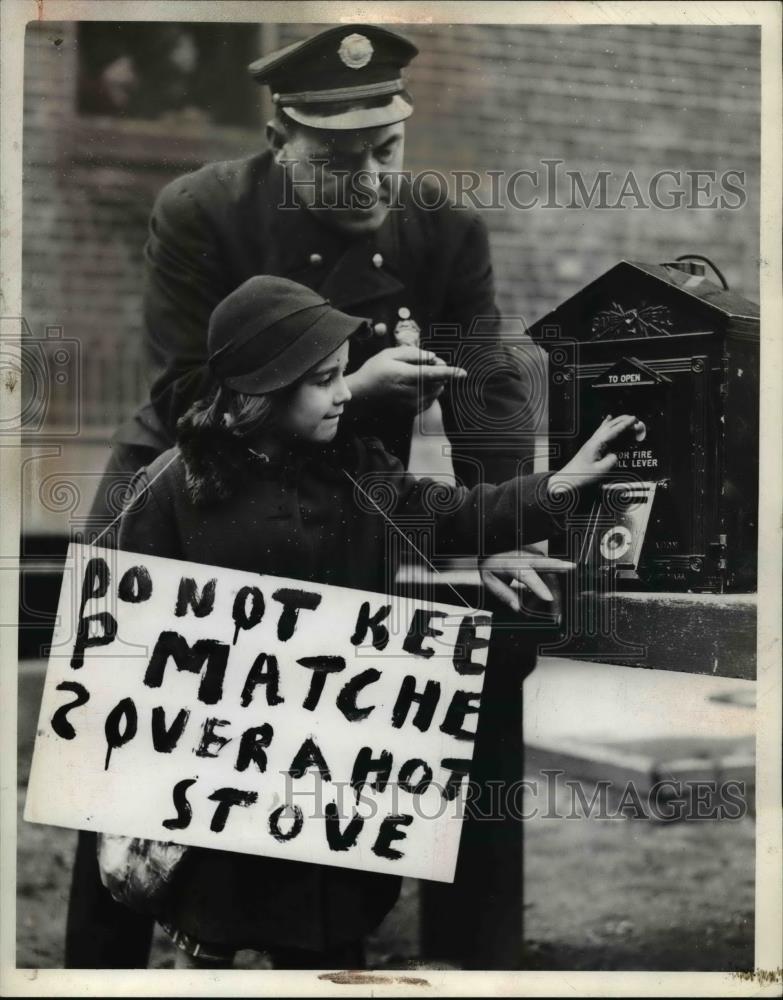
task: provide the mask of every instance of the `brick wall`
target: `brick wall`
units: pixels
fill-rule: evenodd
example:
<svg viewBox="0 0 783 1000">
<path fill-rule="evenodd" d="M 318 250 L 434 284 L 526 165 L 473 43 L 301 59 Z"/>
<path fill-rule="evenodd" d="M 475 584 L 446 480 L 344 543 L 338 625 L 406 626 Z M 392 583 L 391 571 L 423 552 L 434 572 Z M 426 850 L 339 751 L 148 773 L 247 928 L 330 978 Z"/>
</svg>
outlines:
<svg viewBox="0 0 783 1000">
<path fill-rule="evenodd" d="M 502 308 L 531 322 L 622 258 L 660 261 L 690 250 L 712 256 L 738 291 L 757 298 L 758 230 L 759 32 L 754 27 L 511 27 L 479 25 L 404 27 L 422 51 L 407 75 L 417 110 L 409 125 L 406 160 L 410 170 L 542 171 L 542 159 L 561 159 L 561 170 L 580 171 L 589 189 L 598 170 L 612 170 L 608 202 L 616 201 L 622 179 L 633 170 L 643 193 L 657 170 L 745 170 L 747 202 L 740 210 L 549 208 L 487 210 Z M 53 323 L 83 342 L 87 420 L 104 435 L 144 392 L 139 375 L 141 256 L 147 216 L 156 191 L 167 179 L 208 160 L 253 152 L 259 142 L 257 130 L 81 119 L 76 110 L 77 38 L 75 24 L 31 24 L 27 31 L 24 139 L 24 311 L 34 333 Z M 286 43 L 309 32 L 312 26 L 284 25 L 259 36 L 259 47 Z M 517 188 L 521 199 L 535 194 L 528 181 Z M 558 195 L 566 204 L 571 198 L 567 185 Z M 486 202 L 488 188 L 476 192 Z"/>
</svg>

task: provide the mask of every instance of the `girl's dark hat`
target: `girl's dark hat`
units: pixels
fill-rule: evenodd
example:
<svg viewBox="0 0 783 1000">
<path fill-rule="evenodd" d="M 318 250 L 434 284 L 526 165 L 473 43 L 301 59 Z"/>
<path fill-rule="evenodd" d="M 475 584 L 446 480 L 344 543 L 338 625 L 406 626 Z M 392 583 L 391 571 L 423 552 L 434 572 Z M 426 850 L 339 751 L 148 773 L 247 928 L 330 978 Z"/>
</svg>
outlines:
<svg viewBox="0 0 783 1000">
<path fill-rule="evenodd" d="M 256 60 L 248 69 L 256 82 L 270 86 L 273 103 L 296 122 L 315 128 L 345 130 L 379 127 L 402 121 L 412 114 L 413 105 L 409 94 L 405 91 L 401 73 L 418 51 L 415 45 L 399 34 L 377 26 L 362 24 L 350 24 L 331 28 Z"/>
<path fill-rule="evenodd" d="M 261 395 L 290 385 L 342 345 L 352 334 L 369 325 L 368 319 L 348 315 L 332 307 L 329 302 L 308 288 L 290 280 L 272 276 L 256 276 L 247 280 L 219 304 L 211 315 L 208 331 L 208 367 L 222 384 L 239 392 Z"/>
</svg>

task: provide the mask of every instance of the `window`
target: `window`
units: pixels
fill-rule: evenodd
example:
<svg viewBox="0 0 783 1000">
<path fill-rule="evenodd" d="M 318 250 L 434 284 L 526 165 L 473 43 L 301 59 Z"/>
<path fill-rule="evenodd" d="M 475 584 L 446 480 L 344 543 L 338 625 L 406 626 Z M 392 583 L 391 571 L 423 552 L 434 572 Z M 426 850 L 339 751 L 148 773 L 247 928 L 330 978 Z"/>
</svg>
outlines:
<svg viewBox="0 0 783 1000">
<path fill-rule="evenodd" d="M 81 115 L 233 126 L 254 126 L 259 122 L 260 87 L 248 76 L 247 65 L 260 55 L 259 32 L 256 25 L 176 22 L 80 22 L 78 26 L 79 77 L 78 82 L 78 110 Z"/>
</svg>

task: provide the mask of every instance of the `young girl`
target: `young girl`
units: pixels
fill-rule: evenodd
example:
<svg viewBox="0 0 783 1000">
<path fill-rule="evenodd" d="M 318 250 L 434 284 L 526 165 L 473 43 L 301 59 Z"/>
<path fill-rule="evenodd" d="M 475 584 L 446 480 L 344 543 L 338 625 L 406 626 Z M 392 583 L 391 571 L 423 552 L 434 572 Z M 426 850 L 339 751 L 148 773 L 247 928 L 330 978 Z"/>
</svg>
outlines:
<svg viewBox="0 0 783 1000">
<path fill-rule="evenodd" d="M 633 416 L 608 420 L 557 477 L 544 473 L 469 490 L 412 478 L 378 442 L 340 431 L 341 418 L 350 396 L 345 380 L 349 337 L 366 326 L 367 321 L 341 313 L 311 290 L 283 278 L 253 277 L 225 299 L 212 314 L 209 331 L 209 364 L 219 386 L 213 396 L 194 405 L 178 424 L 178 444 L 136 477 L 137 500 L 122 518 L 118 545 L 125 550 L 384 593 L 391 591 L 396 567 L 387 564 L 389 523 L 401 515 L 426 515 L 433 525 L 437 553 L 502 552 L 545 538 L 551 524 L 545 505 L 551 492 L 588 485 L 610 470 L 616 461 L 608 444 L 635 424 Z M 190 847 L 177 870 L 160 920 L 178 943 L 180 966 L 230 966 L 237 949 L 251 948 L 269 953 L 276 968 L 362 967 L 362 938 L 378 925 L 397 899 L 401 880 L 393 876 Z M 431 502 L 433 488 L 438 489 L 438 503 Z"/>
</svg>

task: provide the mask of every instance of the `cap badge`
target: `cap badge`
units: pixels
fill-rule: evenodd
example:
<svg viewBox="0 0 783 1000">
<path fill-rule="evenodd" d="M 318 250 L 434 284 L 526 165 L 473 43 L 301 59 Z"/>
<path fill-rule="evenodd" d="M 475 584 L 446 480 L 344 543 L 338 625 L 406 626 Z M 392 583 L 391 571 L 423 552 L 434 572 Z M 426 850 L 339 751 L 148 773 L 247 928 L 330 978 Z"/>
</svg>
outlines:
<svg viewBox="0 0 783 1000">
<path fill-rule="evenodd" d="M 368 38 L 358 33 L 353 33 L 343 38 L 338 51 L 339 57 L 345 66 L 352 69 L 361 69 L 369 63 L 374 51 L 372 44 Z"/>
</svg>

